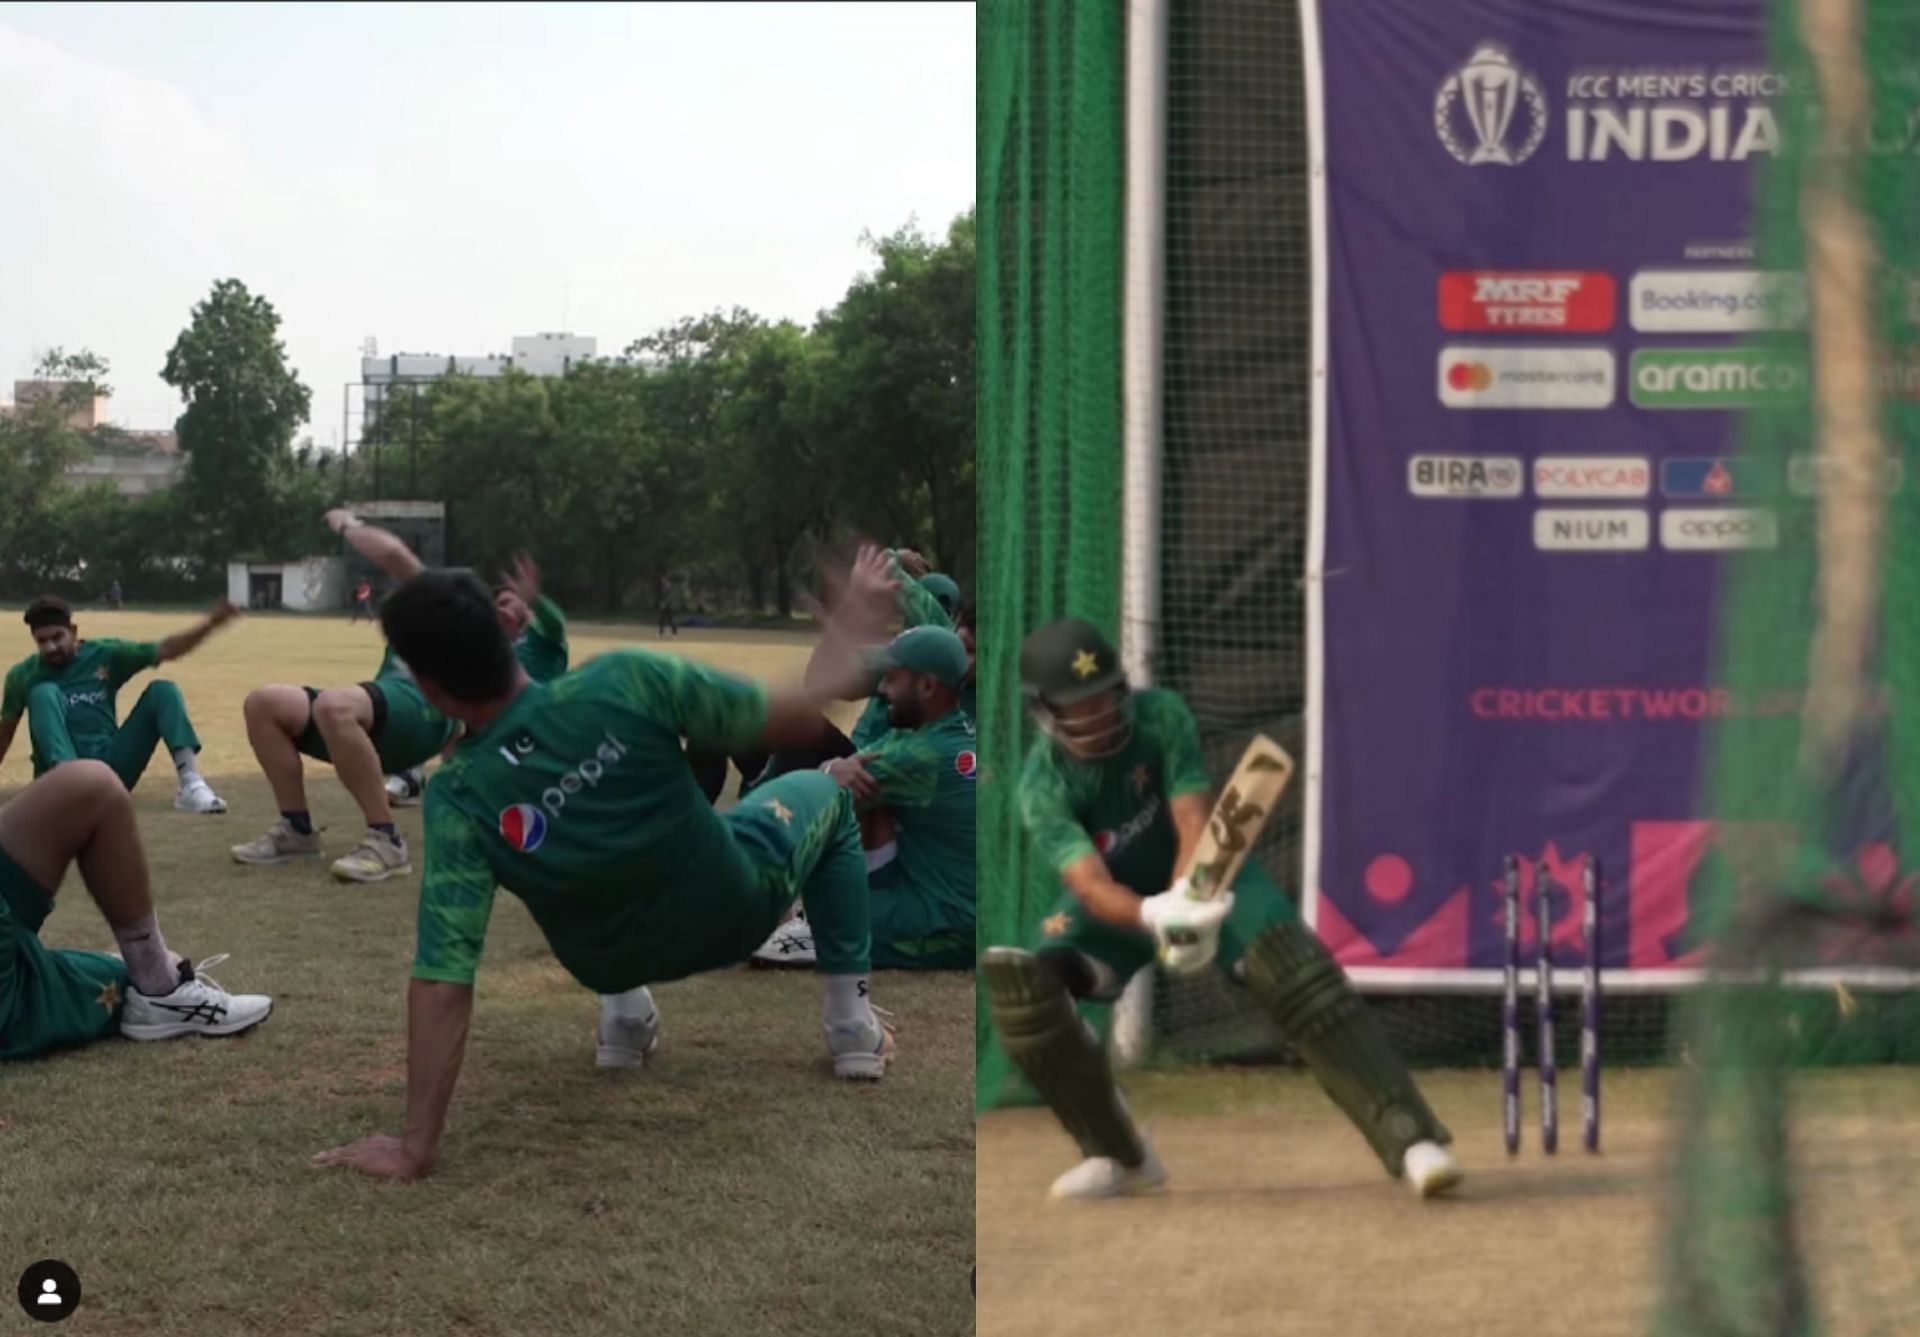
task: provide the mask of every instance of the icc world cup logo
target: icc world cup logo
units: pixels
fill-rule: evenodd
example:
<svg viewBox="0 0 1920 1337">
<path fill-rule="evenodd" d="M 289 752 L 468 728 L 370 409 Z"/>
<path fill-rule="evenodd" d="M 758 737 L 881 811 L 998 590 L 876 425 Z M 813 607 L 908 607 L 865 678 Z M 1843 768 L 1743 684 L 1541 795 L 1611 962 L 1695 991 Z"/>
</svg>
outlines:
<svg viewBox="0 0 1920 1337">
<path fill-rule="evenodd" d="M 1435 123 L 1439 139 L 1456 160 L 1469 165 L 1495 164 L 1511 166 L 1524 162 L 1537 151 L 1547 132 L 1548 110 L 1545 95 L 1537 79 L 1516 65 L 1500 46 L 1484 43 L 1442 84 L 1435 102 Z"/>
</svg>

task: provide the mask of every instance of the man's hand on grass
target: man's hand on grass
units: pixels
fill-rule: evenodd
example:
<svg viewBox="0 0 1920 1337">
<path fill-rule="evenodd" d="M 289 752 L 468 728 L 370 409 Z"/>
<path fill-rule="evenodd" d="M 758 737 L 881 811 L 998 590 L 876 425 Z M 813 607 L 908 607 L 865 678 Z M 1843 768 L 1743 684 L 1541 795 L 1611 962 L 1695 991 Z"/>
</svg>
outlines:
<svg viewBox="0 0 1920 1337">
<path fill-rule="evenodd" d="M 378 1133 L 350 1144 L 317 1154 L 310 1162 L 317 1167 L 340 1167 L 356 1170 L 366 1174 L 409 1182 L 420 1179 L 430 1172 L 431 1167 L 423 1163 L 406 1149 L 402 1137 Z"/>
</svg>

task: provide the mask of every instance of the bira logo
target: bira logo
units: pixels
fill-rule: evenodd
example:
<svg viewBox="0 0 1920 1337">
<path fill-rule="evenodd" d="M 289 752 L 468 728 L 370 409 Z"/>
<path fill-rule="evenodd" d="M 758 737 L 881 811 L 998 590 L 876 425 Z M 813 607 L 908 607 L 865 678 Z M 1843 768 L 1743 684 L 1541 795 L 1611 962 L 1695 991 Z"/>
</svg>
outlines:
<svg viewBox="0 0 1920 1337">
<path fill-rule="evenodd" d="M 1439 277 L 1438 310 L 1441 329 L 1452 332 L 1590 333 L 1607 331 L 1613 327 L 1617 290 L 1610 274 L 1591 271 L 1447 271 Z"/>
</svg>

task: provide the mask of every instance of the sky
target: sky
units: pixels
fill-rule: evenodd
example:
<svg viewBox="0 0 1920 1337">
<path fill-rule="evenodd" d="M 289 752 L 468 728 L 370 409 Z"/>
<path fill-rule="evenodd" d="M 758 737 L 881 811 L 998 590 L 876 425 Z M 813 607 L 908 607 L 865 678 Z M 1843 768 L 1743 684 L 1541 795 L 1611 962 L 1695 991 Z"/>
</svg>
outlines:
<svg viewBox="0 0 1920 1337">
<path fill-rule="evenodd" d="M 513 336 L 564 330 L 597 337 L 603 355 L 682 317 L 737 306 L 807 324 L 872 262 L 860 239 L 914 222 L 936 234 L 974 202 L 974 20 L 971 3 L 908 3 L 388 4 L 0 4 L 0 400 L 50 346 L 89 347 L 110 361 L 110 419 L 130 429 L 170 429 L 182 403 L 158 375 L 169 348 L 216 280 L 235 277 L 276 306 L 289 361 L 313 394 L 311 437 L 325 449 L 341 438 L 344 385 L 358 382 L 362 343 L 375 338 L 379 352 L 507 353 Z M 358 434 L 358 389 L 351 391 L 350 437 Z"/>
</svg>

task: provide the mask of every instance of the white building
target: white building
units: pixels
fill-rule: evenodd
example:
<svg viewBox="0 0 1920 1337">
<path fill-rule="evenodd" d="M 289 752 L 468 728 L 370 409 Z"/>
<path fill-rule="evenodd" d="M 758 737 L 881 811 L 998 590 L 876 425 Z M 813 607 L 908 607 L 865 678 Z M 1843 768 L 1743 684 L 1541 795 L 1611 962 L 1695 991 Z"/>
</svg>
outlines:
<svg viewBox="0 0 1920 1337">
<path fill-rule="evenodd" d="M 230 563 L 228 567 L 228 597 L 244 609 L 285 609 L 293 611 L 312 612 L 342 609 L 347 604 L 346 561 L 341 557 L 316 556 L 289 563 Z"/>
<path fill-rule="evenodd" d="M 365 432 L 377 423 L 385 403 L 395 388 L 427 383 L 449 375 L 461 374 L 479 377 L 499 377 L 512 367 L 536 376 L 562 376 L 571 367 L 597 358 L 597 338 L 562 332 L 514 337 L 511 355 L 468 356 L 448 354 L 400 354 L 362 357 Z"/>
</svg>

